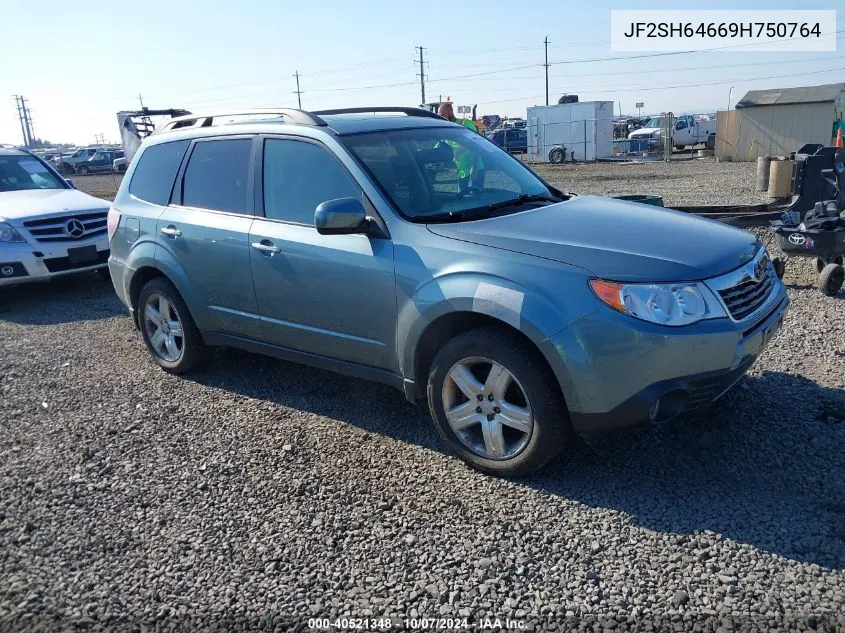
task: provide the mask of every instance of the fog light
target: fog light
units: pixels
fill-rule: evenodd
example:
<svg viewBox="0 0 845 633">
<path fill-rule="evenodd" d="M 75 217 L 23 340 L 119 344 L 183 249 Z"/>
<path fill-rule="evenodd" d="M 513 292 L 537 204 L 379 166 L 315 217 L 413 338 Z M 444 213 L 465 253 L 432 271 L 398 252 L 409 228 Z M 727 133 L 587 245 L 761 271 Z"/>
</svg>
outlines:
<svg viewBox="0 0 845 633">
<path fill-rule="evenodd" d="M 659 411 L 660 405 L 660 399 L 658 398 L 653 404 L 649 410 L 648 415 L 649 421 L 655 421 L 657 417 Z"/>
<path fill-rule="evenodd" d="M 648 417 L 650 422 L 657 424 L 666 422 L 676 417 L 682 410 L 689 399 L 689 393 L 684 389 L 675 389 L 661 395 L 653 404 L 649 410 Z"/>
<path fill-rule="evenodd" d="M 8 265 L 1 268 L 0 269 L 0 273 L 5 276 L 12 276 L 15 272 L 13 267 Z"/>
</svg>

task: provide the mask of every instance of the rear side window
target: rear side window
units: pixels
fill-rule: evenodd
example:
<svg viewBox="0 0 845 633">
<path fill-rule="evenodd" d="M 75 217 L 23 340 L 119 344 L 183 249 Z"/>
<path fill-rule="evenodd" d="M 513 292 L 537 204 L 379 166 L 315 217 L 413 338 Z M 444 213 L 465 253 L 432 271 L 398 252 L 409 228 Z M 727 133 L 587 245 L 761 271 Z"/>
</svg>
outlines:
<svg viewBox="0 0 845 633">
<path fill-rule="evenodd" d="M 248 181 L 252 143 L 252 139 L 228 139 L 197 142 L 192 152 L 184 175 L 182 195 L 182 204 L 186 206 L 236 213 L 247 213 Z"/>
<path fill-rule="evenodd" d="M 140 154 L 129 188 L 130 194 L 142 200 L 160 205 L 167 205 L 175 178 L 182 160 L 190 141 L 183 140 L 154 145 L 147 148 Z"/>
</svg>

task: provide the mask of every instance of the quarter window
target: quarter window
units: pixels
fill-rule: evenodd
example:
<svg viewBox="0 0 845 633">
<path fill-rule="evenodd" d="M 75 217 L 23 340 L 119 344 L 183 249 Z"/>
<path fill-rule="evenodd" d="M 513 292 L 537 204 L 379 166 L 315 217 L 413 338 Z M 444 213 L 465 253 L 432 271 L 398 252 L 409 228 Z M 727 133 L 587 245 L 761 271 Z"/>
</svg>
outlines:
<svg viewBox="0 0 845 633">
<path fill-rule="evenodd" d="M 362 191 L 349 173 L 328 151 L 312 143 L 292 140 L 267 139 L 264 146 L 263 177 L 264 210 L 266 218 L 313 225 L 316 206 L 328 200 L 351 197 L 362 199 Z"/>
<path fill-rule="evenodd" d="M 189 144 L 189 140 L 182 140 L 158 144 L 148 147 L 141 152 L 130 183 L 129 190 L 130 194 L 142 200 L 163 206 L 168 204 L 174 181 L 183 157 Z"/>
<path fill-rule="evenodd" d="M 248 178 L 249 174 L 252 139 L 234 139 L 203 141 L 196 143 L 190 157 L 183 179 L 182 204 L 186 206 L 235 213 L 247 213 Z"/>
</svg>

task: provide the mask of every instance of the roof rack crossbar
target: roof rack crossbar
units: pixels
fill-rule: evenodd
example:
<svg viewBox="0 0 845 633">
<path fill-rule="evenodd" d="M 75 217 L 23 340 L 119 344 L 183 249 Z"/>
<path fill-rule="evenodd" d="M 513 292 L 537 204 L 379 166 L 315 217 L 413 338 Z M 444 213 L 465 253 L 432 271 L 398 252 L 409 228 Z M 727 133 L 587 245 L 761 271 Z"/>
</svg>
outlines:
<svg viewBox="0 0 845 633">
<path fill-rule="evenodd" d="M 440 119 L 446 120 L 437 114 L 421 108 L 411 107 L 400 107 L 379 106 L 375 107 L 359 107 L 314 111 L 314 115 L 354 114 L 359 113 L 403 113 L 409 116 Z"/>
<path fill-rule="evenodd" d="M 287 108 L 261 108 L 257 109 L 246 109 L 199 114 L 193 114 L 171 118 L 164 123 L 159 131 L 168 131 L 185 127 L 204 127 L 213 126 L 215 119 L 227 117 L 238 116 L 270 115 L 281 116 L 287 119 L 292 123 L 320 126 L 327 126 L 326 122 L 318 116 L 303 110 Z"/>
</svg>

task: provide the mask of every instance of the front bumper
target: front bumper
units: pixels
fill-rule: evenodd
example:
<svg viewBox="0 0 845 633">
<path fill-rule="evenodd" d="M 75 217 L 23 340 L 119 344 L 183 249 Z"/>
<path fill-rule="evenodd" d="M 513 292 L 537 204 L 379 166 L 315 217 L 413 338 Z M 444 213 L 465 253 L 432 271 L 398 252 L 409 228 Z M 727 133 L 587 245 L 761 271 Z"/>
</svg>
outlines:
<svg viewBox="0 0 845 633">
<path fill-rule="evenodd" d="M 685 328 L 666 328 L 635 319 L 606 308 L 599 309 L 549 339 L 562 363 L 556 370 L 569 410 L 573 429 L 579 434 L 591 434 L 647 422 L 651 415 L 658 423 L 706 406 L 720 397 L 744 375 L 779 329 L 789 302 L 782 283 L 761 314 L 741 324 L 725 318 L 703 321 Z M 652 409 L 659 397 L 661 404 Z"/>
<path fill-rule="evenodd" d="M 47 280 L 59 276 L 98 269 L 107 265 L 109 254 L 109 247 L 106 238 L 91 239 L 70 243 L 39 244 L 37 248 L 25 242 L 0 245 L 0 287 Z M 68 248 L 92 247 L 96 248 L 96 259 L 80 261 L 69 257 Z"/>
</svg>

